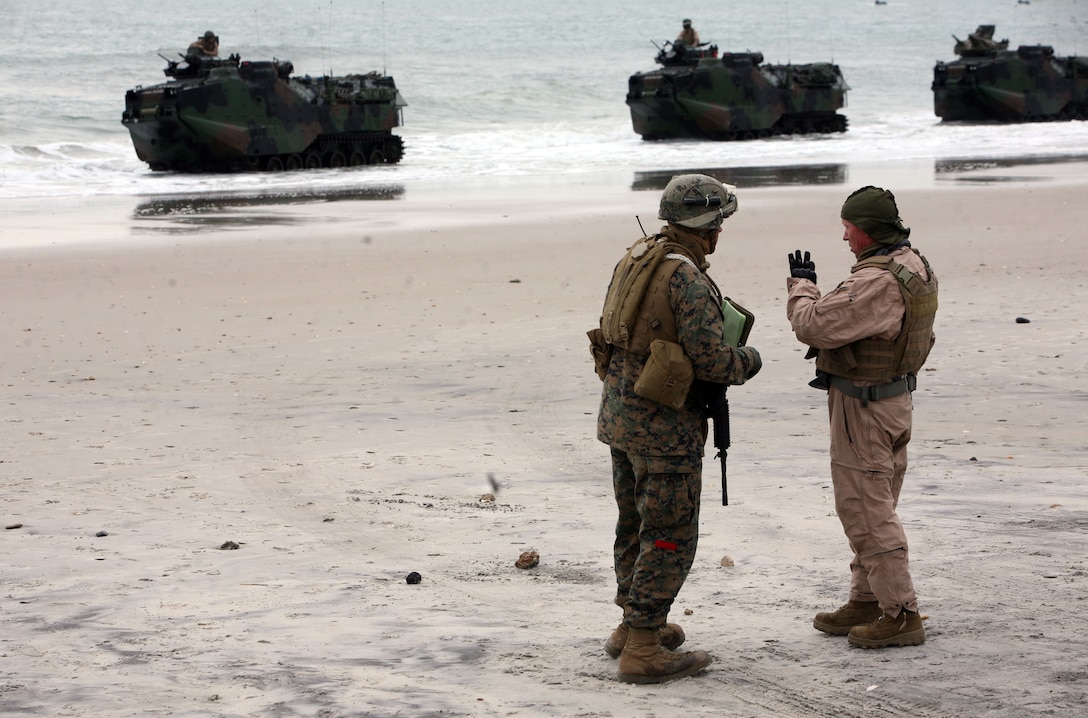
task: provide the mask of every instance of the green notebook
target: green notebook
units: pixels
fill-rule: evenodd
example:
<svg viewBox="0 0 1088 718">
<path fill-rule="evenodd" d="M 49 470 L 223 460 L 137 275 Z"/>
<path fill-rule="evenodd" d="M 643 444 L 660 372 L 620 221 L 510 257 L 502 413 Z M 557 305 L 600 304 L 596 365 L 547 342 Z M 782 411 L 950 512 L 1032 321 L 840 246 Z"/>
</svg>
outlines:
<svg viewBox="0 0 1088 718">
<path fill-rule="evenodd" d="M 732 347 L 744 346 L 754 323 L 754 315 L 750 312 L 726 296 L 723 301 L 724 329 L 724 339 Z"/>
</svg>

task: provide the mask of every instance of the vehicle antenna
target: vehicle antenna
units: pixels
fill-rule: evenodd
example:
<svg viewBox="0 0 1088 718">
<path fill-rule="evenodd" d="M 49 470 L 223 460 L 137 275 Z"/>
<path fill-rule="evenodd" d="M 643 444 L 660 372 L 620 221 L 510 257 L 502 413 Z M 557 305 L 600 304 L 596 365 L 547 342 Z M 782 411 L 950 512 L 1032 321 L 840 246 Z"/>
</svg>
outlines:
<svg viewBox="0 0 1088 718">
<path fill-rule="evenodd" d="M 258 10 L 254 9 L 254 17 L 255 33 L 256 43 L 257 47 L 260 47 L 259 28 L 259 17 Z"/>
<path fill-rule="evenodd" d="M 791 34 L 791 18 L 790 5 L 788 1 L 786 2 L 787 24 L 787 62 L 792 63 Z"/>
<path fill-rule="evenodd" d="M 383 69 L 382 74 L 387 76 L 386 55 L 386 40 L 385 29 L 386 25 L 385 20 L 385 2 L 382 0 L 381 5 L 381 21 L 382 43 L 382 57 Z"/>
<path fill-rule="evenodd" d="M 1079 34 L 1076 30 L 1078 22 L 1077 13 L 1077 0 L 1074 0 L 1072 9 L 1071 24 L 1074 31 L 1073 34 L 1073 50 L 1072 55 L 1076 57 L 1077 51 L 1077 41 Z M 1058 27 L 1058 24 L 1055 18 L 1055 26 Z"/>
<path fill-rule="evenodd" d="M 827 9 L 825 1 L 824 8 L 824 14 L 827 21 L 827 30 L 830 47 L 831 62 L 834 63 L 835 59 L 836 37 L 831 20 L 831 14 Z"/>
</svg>

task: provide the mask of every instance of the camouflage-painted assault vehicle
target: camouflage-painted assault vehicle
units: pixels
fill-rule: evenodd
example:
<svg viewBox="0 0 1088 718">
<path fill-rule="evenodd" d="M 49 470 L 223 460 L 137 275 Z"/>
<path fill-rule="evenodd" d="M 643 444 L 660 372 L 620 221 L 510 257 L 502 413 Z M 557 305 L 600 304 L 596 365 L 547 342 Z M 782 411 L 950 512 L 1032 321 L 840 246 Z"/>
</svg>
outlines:
<svg viewBox="0 0 1088 718">
<path fill-rule="evenodd" d="M 1088 56 L 1056 57 L 1050 45 L 1021 45 L 1015 51 L 1009 50 L 1007 40 L 993 41 L 994 25 L 981 25 L 966 41 L 957 39 L 954 51 L 960 59 L 935 64 L 933 86 L 935 115 L 946 121 L 968 121 L 1026 122 L 1083 119 L 1088 118 Z"/>
<path fill-rule="evenodd" d="M 390 130 L 400 125 L 401 109 L 405 104 L 391 77 L 376 73 L 329 77 L 292 76 L 293 66 L 289 61 L 242 61 L 237 54 L 225 59 L 190 55 L 180 62 L 169 60 L 164 72 L 172 80 L 149 87 L 139 86 L 127 92 L 122 122 L 129 130 L 138 157 L 155 170 L 191 171 L 288 170 L 399 162 L 403 154 L 403 141 Z"/>
<path fill-rule="evenodd" d="M 783 65 L 763 64 L 763 56 L 760 52 L 724 53 L 719 56 L 717 46 L 703 43 L 697 47 L 690 47 L 681 42 L 666 42 L 654 59 L 662 68 L 630 75 L 626 102 L 630 109 L 634 131 L 647 140 L 683 138 L 706 138 L 716 140 L 745 140 L 782 134 L 845 132 L 848 120 L 836 111 L 844 106 L 847 85 L 838 66 L 830 63 L 790 64 Z"/>
</svg>

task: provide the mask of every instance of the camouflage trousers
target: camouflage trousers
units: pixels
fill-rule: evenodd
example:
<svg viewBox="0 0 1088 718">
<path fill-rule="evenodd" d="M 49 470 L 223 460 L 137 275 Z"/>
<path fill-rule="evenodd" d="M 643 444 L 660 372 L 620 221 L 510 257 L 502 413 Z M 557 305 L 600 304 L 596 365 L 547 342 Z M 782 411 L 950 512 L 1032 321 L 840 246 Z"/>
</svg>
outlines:
<svg viewBox="0 0 1088 718">
<path fill-rule="evenodd" d="M 664 624 L 670 609 L 691 568 L 697 548 L 699 511 L 701 492 L 701 457 L 645 457 L 627 453 L 613 448 L 612 453 L 614 491 L 618 509 L 614 548 L 614 563 L 617 585 L 615 603 L 624 609 L 624 622 L 634 628 L 651 628 Z"/>
</svg>

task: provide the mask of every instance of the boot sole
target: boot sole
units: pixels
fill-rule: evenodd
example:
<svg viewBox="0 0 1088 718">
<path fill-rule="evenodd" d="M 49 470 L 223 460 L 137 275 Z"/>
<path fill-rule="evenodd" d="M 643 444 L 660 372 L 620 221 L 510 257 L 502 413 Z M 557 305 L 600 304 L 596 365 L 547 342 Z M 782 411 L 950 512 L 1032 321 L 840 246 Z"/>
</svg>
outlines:
<svg viewBox="0 0 1088 718">
<path fill-rule="evenodd" d="M 706 661 L 701 663 L 697 663 L 680 672 L 658 676 L 652 676 L 637 674 L 618 673 L 618 677 L 621 682 L 636 684 L 656 684 L 693 675 L 703 670 L 713 662 L 712 657 L 708 655 Z"/>
<path fill-rule="evenodd" d="M 622 652 L 623 646 L 617 647 L 609 641 L 606 641 L 604 645 L 604 650 L 609 657 L 615 659 L 619 657 Z M 662 643 L 663 647 L 669 650 L 674 650 L 684 643 L 684 641 L 671 640 L 667 643 Z"/>
<path fill-rule="evenodd" d="M 886 639 L 875 640 L 873 639 L 867 639 L 850 636 L 848 640 L 849 644 L 855 646 L 866 649 L 896 646 L 912 646 L 921 645 L 925 640 L 924 628 L 902 634 Z"/>
<path fill-rule="evenodd" d="M 812 625 L 815 629 L 831 635 L 840 636 L 848 635 L 850 631 L 854 626 L 834 626 L 836 625 L 822 623 L 814 620 Z M 866 624 L 856 624 L 859 625 L 868 625 Z"/>
</svg>

